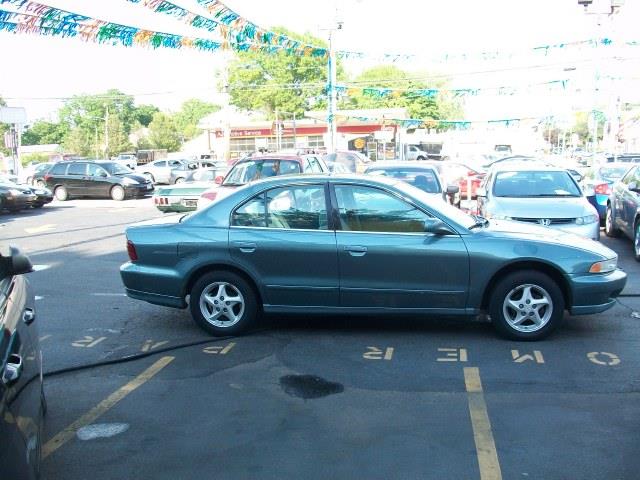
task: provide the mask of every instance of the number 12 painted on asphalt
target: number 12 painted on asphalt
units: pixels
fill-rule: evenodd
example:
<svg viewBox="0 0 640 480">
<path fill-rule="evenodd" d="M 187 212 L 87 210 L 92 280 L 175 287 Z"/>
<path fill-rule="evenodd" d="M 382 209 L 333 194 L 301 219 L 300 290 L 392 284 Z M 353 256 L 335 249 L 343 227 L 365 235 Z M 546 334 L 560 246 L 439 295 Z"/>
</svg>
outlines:
<svg viewBox="0 0 640 480">
<path fill-rule="evenodd" d="M 384 351 L 376 347 L 368 346 L 367 349 L 368 351 L 363 354 L 363 359 L 374 360 L 391 360 L 393 356 L 394 348 L 392 347 L 387 347 Z"/>
</svg>

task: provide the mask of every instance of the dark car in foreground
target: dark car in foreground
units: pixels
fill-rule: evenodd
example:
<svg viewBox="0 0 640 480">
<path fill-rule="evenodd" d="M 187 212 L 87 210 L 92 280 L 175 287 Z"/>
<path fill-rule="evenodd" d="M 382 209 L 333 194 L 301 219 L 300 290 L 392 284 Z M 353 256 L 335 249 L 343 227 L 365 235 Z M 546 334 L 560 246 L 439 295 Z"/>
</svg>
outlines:
<svg viewBox="0 0 640 480">
<path fill-rule="evenodd" d="M 73 197 L 109 198 L 119 201 L 129 198 L 141 198 L 153 193 L 154 187 L 150 180 L 133 172 L 128 168 L 112 161 L 66 161 L 57 163 L 45 174 L 44 179 L 47 186 L 59 201 L 64 201 Z"/>
<path fill-rule="evenodd" d="M 561 323 L 565 309 L 572 314 L 600 313 L 613 306 L 626 281 L 626 274 L 617 268 L 617 254 L 599 243 L 560 231 L 509 221 L 491 221 L 467 214 L 405 182 L 385 177 L 316 175 L 310 176 L 284 176 L 248 184 L 203 210 L 180 217 L 175 216 L 126 228 L 127 248 L 130 260 L 119 269 L 128 297 L 180 309 L 188 306 L 197 325 L 214 335 L 234 335 L 247 329 L 261 312 L 319 314 L 418 314 L 472 316 L 488 311 L 496 329 L 509 338 L 534 341 L 545 337 Z"/>
<path fill-rule="evenodd" d="M 33 270 L 30 261 L 15 248 L 0 248 L 0 327 L 3 331 L 0 340 L 0 478 L 10 480 L 37 479 L 39 474 L 43 427 L 43 419 L 46 408 L 43 390 L 42 375 L 42 358 L 37 328 L 34 294 L 23 275 Z"/>
<path fill-rule="evenodd" d="M 0 211 L 7 210 L 14 212 L 33 206 L 37 197 L 30 188 L 18 186 L 14 183 L 8 181 L 2 182 L 0 180 Z"/>
</svg>

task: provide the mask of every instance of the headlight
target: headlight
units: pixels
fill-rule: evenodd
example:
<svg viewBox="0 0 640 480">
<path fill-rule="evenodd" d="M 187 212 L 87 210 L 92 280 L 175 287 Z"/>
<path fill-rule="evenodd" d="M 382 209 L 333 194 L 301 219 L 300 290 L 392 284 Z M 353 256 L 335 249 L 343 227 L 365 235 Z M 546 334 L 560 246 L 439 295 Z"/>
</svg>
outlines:
<svg viewBox="0 0 640 480">
<path fill-rule="evenodd" d="M 123 184 L 128 186 L 137 185 L 140 183 L 135 180 L 127 177 L 126 176 L 123 180 Z"/>
<path fill-rule="evenodd" d="M 594 223 L 599 221 L 599 216 L 597 215 L 586 215 L 588 216 L 580 217 L 576 218 L 576 224 L 578 225 L 582 225 Z"/>
<path fill-rule="evenodd" d="M 613 271 L 617 268 L 617 261 L 618 259 L 616 255 L 614 258 L 594 263 L 589 270 L 590 273 L 607 273 Z"/>
</svg>

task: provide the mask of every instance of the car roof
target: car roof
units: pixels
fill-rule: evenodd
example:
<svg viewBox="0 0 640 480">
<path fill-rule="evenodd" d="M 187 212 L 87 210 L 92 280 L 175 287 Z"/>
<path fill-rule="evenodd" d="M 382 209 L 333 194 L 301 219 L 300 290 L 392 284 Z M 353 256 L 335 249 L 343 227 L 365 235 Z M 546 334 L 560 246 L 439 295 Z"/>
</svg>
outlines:
<svg viewBox="0 0 640 480">
<path fill-rule="evenodd" d="M 311 174 L 283 175 L 270 177 L 250 182 L 248 185 L 270 186 L 271 185 L 285 185 L 305 183 L 332 182 L 339 182 L 341 181 L 350 182 L 354 181 L 360 183 L 374 186 L 379 185 L 393 186 L 403 182 L 392 177 L 349 173 L 329 173 L 325 174 Z"/>
<path fill-rule="evenodd" d="M 491 172 L 512 171 L 567 171 L 567 168 L 563 167 L 554 166 L 542 161 L 538 162 L 529 161 L 525 162 L 508 161 L 510 162 L 501 162 L 491 167 Z"/>
<path fill-rule="evenodd" d="M 379 168 L 384 168 L 407 167 L 437 169 L 437 164 L 433 162 L 415 161 L 407 161 L 396 160 L 392 161 L 387 161 L 377 162 L 373 163 L 367 167 L 367 170 Z"/>
</svg>

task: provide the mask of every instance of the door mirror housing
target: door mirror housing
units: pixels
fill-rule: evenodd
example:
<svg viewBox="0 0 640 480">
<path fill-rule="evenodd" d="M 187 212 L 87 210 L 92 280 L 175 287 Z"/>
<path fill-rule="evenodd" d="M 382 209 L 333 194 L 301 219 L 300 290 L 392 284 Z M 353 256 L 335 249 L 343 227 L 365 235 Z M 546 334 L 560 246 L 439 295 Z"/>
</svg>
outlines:
<svg viewBox="0 0 640 480">
<path fill-rule="evenodd" d="M 447 194 L 450 195 L 454 195 L 460 192 L 460 188 L 458 185 L 454 185 L 452 184 L 447 186 Z"/>
<path fill-rule="evenodd" d="M 431 233 L 437 235 L 447 235 L 455 233 L 443 222 L 439 219 L 435 218 L 430 218 L 425 220 L 424 231 L 427 233 Z"/>
<path fill-rule="evenodd" d="M 28 257 L 20 252 L 17 248 L 12 247 L 7 251 L 0 251 L 0 278 L 4 278 L 9 276 L 25 274 L 33 271 L 32 265 Z"/>
</svg>

